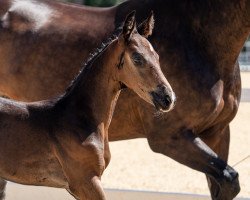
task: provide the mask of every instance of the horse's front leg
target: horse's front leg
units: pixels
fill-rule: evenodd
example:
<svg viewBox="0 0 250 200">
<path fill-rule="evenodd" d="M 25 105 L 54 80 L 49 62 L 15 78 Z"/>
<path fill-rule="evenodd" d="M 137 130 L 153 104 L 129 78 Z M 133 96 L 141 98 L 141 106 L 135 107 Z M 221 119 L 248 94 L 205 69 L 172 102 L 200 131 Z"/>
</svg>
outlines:
<svg viewBox="0 0 250 200">
<path fill-rule="evenodd" d="M 221 131 L 220 132 L 220 137 L 218 137 L 218 133 L 214 133 L 212 134 L 208 133 L 209 137 L 206 136 L 208 134 L 201 134 L 205 136 L 203 139 L 219 156 L 221 158 L 226 162 L 227 162 L 229 150 L 230 134 L 230 130 L 228 125 L 226 128 Z M 238 179 L 235 179 L 235 180 L 234 184 L 229 184 L 225 183 L 221 185 L 215 180 L 208 175 L 207 174 L 207 178 L 210 191 L 213 200 L 230 200 L 234 198 L 230 192 L 231 191 L 237 191 L 239 190 L 239 186 Z"/>
<path fill-rule="evenodd" d="M 153 151 L 164 154 L 181 163 L 194 169 L 202 172 L 208 175 L 210 179 L 214 180 L 219 187 L 217 188 L 219 189 L 218 193 L 223 193 L 227 190 L 227 194 L 225 198 L 219 198 L 219 196 L 224 196 L 219 194 L 218 198 L 213 197 L 213 199 L 224 200 L 231 200 L 238 194 L 240 189 L 238 179 L 238 173 L 234 169 L 227 165 L 227 163 L 221 159 L 199 138 L 194 135 L 192 131 L 184 130 L 177 134 L 173 134 L 166 137 L 166 133 L 164 139 L 159 140 L 157 136 L 148 137 L 149 143 Z"/>
<path fill-rule="evenodd" d="M 100 178 L 108 162 L 110 157 L 108 145 L 108 141 L 105 137 L 104 127 L 102 124 L 98 126 L 96 132 L 91 133 L 87 138 L 83 140 L 83 141 L 74 135 L 70 134 L 65 134 L 60 137 L 54 139 L 54 144 L 53 142 L 55 155 L 60 163 L 66 179 L 68 183 L 68 190 L 76 199 L 83 200 L 106 200 L 105 195 L 103 189 L 101 185 Z"/>
<path fill-rule="evenodd" d="M 85 177 L 84 177 L 80 180 L 70 180 L 69 183 L 69 192 L 78 200 L 106 200 L 105 194 L 103 189 L 101 185 L 100 178 L 97 176 L 89 175 L 91 176 Z"/>
</svg>

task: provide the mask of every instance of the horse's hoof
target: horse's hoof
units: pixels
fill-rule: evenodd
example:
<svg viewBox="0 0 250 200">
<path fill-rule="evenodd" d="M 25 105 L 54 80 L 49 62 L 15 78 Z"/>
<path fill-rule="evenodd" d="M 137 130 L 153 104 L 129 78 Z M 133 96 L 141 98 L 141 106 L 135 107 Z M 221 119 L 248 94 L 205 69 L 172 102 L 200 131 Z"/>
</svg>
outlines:
<svg viewBox="0 0 250 200">
<path fill-rule="evenodd" d="M 237 195 L 240 191 L 240 186 L 238 177 L 239 177 L 238 173 L 232 168 L 229 166 L 227 166 L 225 170 L 223 172 L 224 177 L 223 179 L 219 181 L 219 188 L 220 188 L 217 194 L 211 198 L 214 200 L 233 200 Z"/>
</svg>

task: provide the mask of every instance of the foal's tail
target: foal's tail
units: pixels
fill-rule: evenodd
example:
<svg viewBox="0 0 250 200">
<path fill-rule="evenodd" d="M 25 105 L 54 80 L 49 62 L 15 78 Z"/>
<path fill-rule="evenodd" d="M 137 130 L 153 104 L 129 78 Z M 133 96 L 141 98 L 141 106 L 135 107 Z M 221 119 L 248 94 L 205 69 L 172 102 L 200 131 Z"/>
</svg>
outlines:
<svg viewBox="0 0 250 200">
<path fill-rule="evenodd" d="M 6 184 L 7 182 L 3 179 L 0 178 L 0 200 L 4 200 L 5 198 L 5 192 Z"/>
</svg>

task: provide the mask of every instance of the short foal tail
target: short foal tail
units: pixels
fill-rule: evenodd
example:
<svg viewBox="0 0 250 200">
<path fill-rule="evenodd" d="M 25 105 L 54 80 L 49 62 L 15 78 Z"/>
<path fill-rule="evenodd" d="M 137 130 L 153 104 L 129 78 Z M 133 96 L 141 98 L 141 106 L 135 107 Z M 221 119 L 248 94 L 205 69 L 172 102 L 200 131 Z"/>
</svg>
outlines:
<svg viewBox="0 0 250 200">
<path fill-rule="evenodd" d="M 5 180 L 0 178 L 0 200 L 4 200 L 5 198 L 5 190 L 7 181 L 5 181 Z"/>
</svg>

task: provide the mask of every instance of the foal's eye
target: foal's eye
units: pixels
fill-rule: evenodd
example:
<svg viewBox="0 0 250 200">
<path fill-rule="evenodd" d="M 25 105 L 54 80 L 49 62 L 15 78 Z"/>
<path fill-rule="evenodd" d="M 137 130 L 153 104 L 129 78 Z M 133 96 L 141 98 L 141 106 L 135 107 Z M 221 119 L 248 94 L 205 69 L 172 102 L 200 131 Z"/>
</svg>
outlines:
<svg viewBox="0 0 250 200">
<path fill-rule="evenodd" d="M 140 66 L 142 66 L 144 62 L 144 58 L 143 57 L 140 53 L 134 52 L 132 55 L 132 59 L 135 65 Z"/>
</svg>

